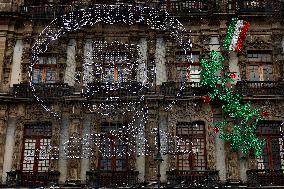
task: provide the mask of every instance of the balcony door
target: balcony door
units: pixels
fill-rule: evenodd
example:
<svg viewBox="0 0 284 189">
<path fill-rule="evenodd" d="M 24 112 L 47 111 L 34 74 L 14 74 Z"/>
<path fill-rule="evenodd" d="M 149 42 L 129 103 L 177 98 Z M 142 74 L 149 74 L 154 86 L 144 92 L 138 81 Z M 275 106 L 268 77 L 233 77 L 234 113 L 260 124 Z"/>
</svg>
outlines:
<svg viewBox="0 0 284 189">
<path fill-rule="evenodd" d="M 284 168 L 284 160 L 283 145 L 283 141 L 280 130 L 281 122 L 277 121 L 264 121 L 259 124 L 257 129 L 256 132 L 259 138 L 263 139 L 265 140 L 265 144 L 263 147 L 262 155 L 261 156 L 257 158 L 258 169 L 263 170 L 279 170 Z"/>
<path fill-rule="evenodd" d="M 51 131 L 52 131 L 51 123 L 47 122 L 35 122 L 37 123 L 32 123 L 24 125 L 24 130 L 23 145 L 21 166 L 22 176 L 21 181 L 22 179 L 22 185 L 31 186 L 43 185 L 47 184 L 48 180 L 48 175 L 47 173 L 49 169 L 50 160 L 49 153 L 49 147 L 52 135 Z"/>
<path fill-rule="evenodd" d="M 124 184 L 122 183 L 127 183 L 127 171 L 129 170 L 128 161 L 129 154 L 128 143 L 127 124 L 123 123 L 106 123 L 101 123 L 101 140 L 99 166 L 99 178 L 98 182 L 100 186 L 117 185 Z"/>
<path fill-rule="evenodd" d="M 176 129 L 177 137 L 181 138 L 183 142 L 178 144 L 178 147 L 179 151 L 183 152 L 184 151 L 186 153 L 182 153 L 177 156 L 177 169 L 181 171 L 197 171 L 206 170 L 207 165 L 206 150 L 205 127 L 205 126 L 204 122 L 200 121 L 195 121 L 197 122 L 179 122 Z"/>
</svg>

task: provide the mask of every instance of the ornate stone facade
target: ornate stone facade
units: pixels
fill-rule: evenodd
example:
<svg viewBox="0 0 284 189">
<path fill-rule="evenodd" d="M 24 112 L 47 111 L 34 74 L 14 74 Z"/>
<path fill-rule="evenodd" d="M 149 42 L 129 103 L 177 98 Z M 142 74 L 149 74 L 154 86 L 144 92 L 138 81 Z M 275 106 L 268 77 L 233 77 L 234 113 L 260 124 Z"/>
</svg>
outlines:
<svg viewBox="0 0 284 189">
<path fill-rule="evenodd" d="M 133 142 L 131 147 L 136 148 L 140 145 L 145 145 L 145 153 L 143 158 L 135 152 L 130 154 L 127 160 L 127 169 L 129 173 L 140 170 L 139 177 L 139 182 L 157 181 L 160 171 L 162 182 L 166 183 L 169 176 L 168 172 L 178 169 L 178 163 L 177 154 L 161 154 L 165 158 L 159 170 L 158 163 L 156 159 L 158 154 L 157 141 L 157 127 L 163 127 L 163 132 L 167 132 L 173 139 L 177 134 L 176 130 L 178 122 L 187 122 L 202 121 L 205 125 L 205 136 L 206 166 L 205 170 L 180 170 L 188 174 L 195 171 L 203 178 L 205 173 L 217 171 L 224 173 L 228 182 L 241 180 L 245 184 L 245 171 L 258 169 L 258 159 L 254 157 L 252 153 L 244 157 L 241 152 L 232 150 L 229 143 L 218 143 L 224 146 L 224 170 L 218 170 L 217 163 L 218 159 L 216 137 L 214 130 L 215 114 L 220 114 L 223 120 L 225 114 L 221 109 L 222 105 L 217 102 L 208 104 L 203 102 L 201 96 L 206 94 L 197 94 L 193 92 L 188 95 L 180 94 L 182 90 L 177 87 L 169 94 L 163 93 L 163 84 L 170 81 L 179 87 L 177 65 L 185 64 L 176 59 L 177 52 L 184 50 L 176 42 L 172 35 L 171 31 L 154 29 L 150 26 L 137 23 L 132 25 L 97 23 L 93 26 L 84 26 L 79 30 L 70 32 L 66 31 L 56 40 L 52 41 L 43 55 L 56 57 L 56 78 L 54 83 L 45 83 L 47 87 L 40 88 L 42 96 L 38 97 L 36 92 L 29 88 L 23 89 L 28 95 L 23 98 L 16 97 L 15 88 L 10 86 L 14 51 L 18 39 L 23 40 L 23 53 L 21 59 L 21 71 L 22 83 L 27 87 L 30 78 L 28 72 L 32 57 L 32 48 L 40 33 L 51 22 L 50 11 L 53 17 L 65 13 L 63 7 L 68 7 L 72 10 L 79 10 L 100 2 L 87 0 L 70 3 L 58 1 L 52 4 L 47 3 L 43 5 L 44 9 L 37 5 L 28 4 L 21 1 L 11 2 L 14 7 L 18 3 L 20 13 L 5 14 L 1 12 L 0 33 L 0 176 L 5 182 L 4 171 L 10 172 L 8 182 L 12 177 L 13 173 L 24 172 L 22 168 L 25 144 L 25 126 L 30 123 L 43 122 L 50 122 L 52 126 L 52 136 L 50 140 L 50 152 L 51 156 L 48 169 L 48 173 L 60 172 L 59 181 L 63 185 L 65 181 L 83 182 L 89 185 L 105 173 L 101 168 L 101 155 L 99 139 L 102 123 L 131 123 L 134 130 L 139 127 L 144 124 L 143 136 L 129 134 L 127 139 Z M 244 16 L 251 21 L 251 26 L 244 44 L 243 50 L 236 54 L 237 60 L 235 67 L 239 68 L 239 75 L 242 80 L 249 80 L 248 55 L 251 51 L 271 52 L 274 80 L 276 88 L 268 81 L 257 81 L 261 90 L 272 89 L 277 93 L 252 96 L 250 93 L 244 97 L 244 102 L 250 101 L 254 107 L 260 107 L 269 114 L 267 121 L 280 121 L 283 128 L 284 113 L 282 109 L 284 105 L 283 92 L 283 69 L 284 54 L 283 20 L 279 9 L 267 14 L 277 14 L 269 17 L 265 13 L 255 16 L 253 11 L 245 12 L 245 1 L 233 1 L 218 0 L 207 3 L 198 2 L 198 12 L 190 0 L 184 4 L 168 0 L 164 7 L 180 21 L 187 30 L 183 35 L 192 42 L 192 51 L 200 52 L 200 57 L 207 57 L 212 46 L 221 46 L 218 50 L 226 56 L 226 72 L 230 72 L 230 53 L 225 53 L 222 48 L 222 42 L 226 36 L 228 17 L 234 14 Z M 138 52 L 135 56 L 139 65 L 134 69 L 135 73 L 131 73 L 131 79 L 140 74 L 139 82 L 146 79 L 149 85 L 146 91 L 142 90 L 137 94 L 129 94 L 122 89 L 117 91 L 110 89 L 104 94 L 91 98 L 82 94 L 88 83 L 83 82 L 84 63 L 86 58 L 85 48 L 89 40 L 111 43 L 117 40 L 123 44 L 140 45 L 137 49 L 144 52 Z M 12 157 L 5 160 L 11 163 L 11 170 L 4 170 L 4 162 L 8 122 L 11 118 L 16 119 Z M 58 90 L 53 85 L 68 83 L 71 91 L 57 96 L 49 96 L 48 90 Z M 160 85 L 156 85 L 158 79 L 156 74 L 161 67 L 166 68 L 165 73 L 167 80 Z M 90 156 L 83 161 L 81 156 L 84 145 L 90 147 Z M 81 144 L 88 134 L 92 135 L 94 140 L 89 144 Z M 115 174 L 105 178 L 117 179 L 115 175 L 124 171 L 111 169 Z M 188 91 L 200 88 L 199 84 L 194 86 L 190 83 Z M 173 149 L 177 148 L 177 143 L 173 142 L 166 147 Z M 119 63 L 113 68 L 113 75 L 118 74 Z M 46 13 L 32 12 L 34 6 Z M 92 106 L 102 108 L 96 112 L 90 110 Z M 213 37 L 217 39 L 218 44 L 210 44 Z M 134 103 L 135 110 L 125 106 Z M 106 108 L 111 104 L 117 106 L 111 110 Z M 157 57 L 161 59 L 161 66 L 157 66 Z M 137 112 L 143 109 L 144 114 L 139 117 Z M 140 144 L 136 144 L 137 138 L 145 141 Z M 190 6 L 183 9 L 174 10 L 178 7 Z M 236 85 L 232 84 L 232 88 L 237 92 Z M 154 3 L 147 2 L 149 6 L 154 6 Z M 74 62 L 74 70 L 69 66 Z M 45 66 L 37 65 L 39 70 Z M 116 91 L 121 99 L 117 100 Z M 45 74 L 50 70 L 46 70 L 41 72 Z M 101 66 L 101 73 L 105 68 Z M 142 124 L 137 120 L 144 120 Z M 269 82 L 267 86 L 262 83 Z M 85 123 L 88 118 L 90 123 Z M 22 179 L 20 183 L 25 184 Z"/>
</svg>

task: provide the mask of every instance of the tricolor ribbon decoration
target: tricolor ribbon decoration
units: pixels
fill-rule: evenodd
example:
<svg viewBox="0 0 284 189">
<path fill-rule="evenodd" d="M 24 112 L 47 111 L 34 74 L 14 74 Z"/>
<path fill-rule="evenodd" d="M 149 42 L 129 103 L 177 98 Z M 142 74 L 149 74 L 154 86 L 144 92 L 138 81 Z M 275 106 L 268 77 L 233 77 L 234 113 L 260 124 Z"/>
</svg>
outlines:
<svg viewBox="0 0 284 189">
<path fill-rule="evenodd" d="M 225 50 L 231 50 L 236 52 L 240 52 L 240 51 L 243 46 L 244 41 L 246 37 L 246 34 L 250 25 L 250 23 L 246 21 L 235 18 L 232 18 L 232 20 L 229 25 L 226 37 L 225 38 L 223 46 Z"/>
</svg>

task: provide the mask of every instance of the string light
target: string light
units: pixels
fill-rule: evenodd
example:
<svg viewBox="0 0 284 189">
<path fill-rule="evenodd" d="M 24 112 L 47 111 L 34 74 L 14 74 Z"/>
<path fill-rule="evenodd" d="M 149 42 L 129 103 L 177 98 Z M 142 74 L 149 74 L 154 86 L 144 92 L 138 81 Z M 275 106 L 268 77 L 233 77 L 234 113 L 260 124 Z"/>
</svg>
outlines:
<svg viewBox="0 0 284 189">
<path fill-rule="evenodd" d="M 129 137 L 136 140 L 136 143 L 129 138 L 125 141 L 125 136 L 121 130 L 112 130 L 107 133 L 88 135 L 82 137 L 76 136 L 71 136 L 64 144 L 64 149 L 66 158 L 89 158 L 95 156 L 95 150 L 98 149 L 103 156 L 109 156 L 113 155 L 105 152 L 101 147 L 113 141 L 106 136 L 109 134 L 115 137 L 125 145 L 129 145 L 129 151 L 116 151 L 115 154 L 121 156 L 135 153 L 138 155 L 149 155 L 150 149 L 150 145 L 144 134 L 148 111 L 144 104 L 144 94 L 143 90 L 154 85 L 154 83 L 150 83 L 151 79 L 147 75 L 155 77 L 156 71 L 155 66 L 149 74 L 145 73 L 146 66 L 141 66 L 140 69 L 144 68 L 142 85 L 138 85 L 135 91 L 132 86 L 126 87 L 128 92 L 133 96 L 137 95 L 135 100 L 130 100 L 127 96 L 121 97 L 118 95 L 109 95 L 115 90 L 119 91 L 123 85 L 122 83 L 106 82 L 104 86 L 100 85 L 95 86 L 87 82 L 99 75 L 102 75 L 103 67 L 98 62 L 104 59 L 112 61 L 115 55 L 112 53 L 102 54 L 103 49 L 111 48 L 118 45 L 120 49 L 127 49 L 128 57 L 123 57 L 122 60 L 128 60 L 132 57 L 140 57 L 140 59 L 135 59 L 129 66 L 124 74 L 129 74 L 139 67 L 143 61 L 143 45 L 135 47 L 135 44 L 123 44 L 116 41 L 109 44 L 101 41 L 95 41 L 93 44 L 95 52 L 88 53 L 84 60 L 83 69 L 88 70 L 91 66 L 94 70 L 93 75 L 86 76 L 84 72 L 76 72 L 73 79 L 80 83 L 80 79 L 83 74 L 83 88 L 81 94 L 84 98 L 82 101 L 83 105 L 89 112 L 103 116 L 112 116 L 113 112 L 118 115 L 130 112 L 134 113 L 133 119 L 125 127 Z M 56 40 L 66 33 L 79 30 L 84 26 L 93 26 L 100 22 L 107 24 L 124 23 L 129 25 L 138 24 L 144 24 L 155 30 L 169 31 L 171 36 L 186 52 L 191 51 L 192 45 L 190 40 L 185 37 L 186 30 L 178 20 L 172 17 L 165 11 L 147 7 L 127 5 L 97 5 L 87 9 L 83 9 L 68 13 L 54 20 L 42 31 L 32 49 L 32 56 L 31 63 L 29 67 L 29 84 L 32 90 L 33 95 L 46 111 L 50 113 L 55 117 L 60 119 L 61 115 L 52 108 L 48 106 L 44 99 L 36 95 L 36 91 L 33 80 L 33 66 L 39 62 L 39 56 L 47 51 L 48 47 L 52 41 Z M 191 153 L 186 149 L 170 149 L 167 144 L 184 144 L 187 142 L 177 136 L 173 136 L 165 131 L 160 130 L 162 142 L 162 146 L 161 150 L 165 154 L 169 153 L 173 154 L 178 153 Z M 104 102 L 92 102 L 94 97 L 103 91 L 107 91 L 107 96 L 105 96 Z M 56 149 L 56 153 L 49 152 L 54 158 L 59 156 L 58 147 L 50 147 Z M 184 90 L 184 85 L 182 85 L 179 91 Z M 139 122 L 139 127 L 135 126 L 135 122 Z M 176 96 L 181 96 L 180 91 Z M 99 78 L 103 81 L 107 78 Z M 157 146 L 157 140 L 154 145 Z M 97 141 L 92 143 L 91 141 Z"/>
<path fill-rule="evenodd" d="M 32 49 L 32 59 L 29 68 L 29 77 L 30 79 L 29 84 L 32 90 L 33 95 L 38 102 L 42 105 L 45 110 L 60 119 L 60 114 L 53 109 L 47 106 L 43 99 L 36 95 L 35 88 L 33 81 L 33 76 L 32 74 L 34 65 L 39 62 L 39 55 L 45 52 L 48 48 L 48 46 L 52 41 L 57 39 L 65 33 L 78 30 L 87 25 L 93 26 L 98 23 L 101 22 L 108 24 L 123 23 L 130 25 L 137 23 L 147 25 L 156 30 L 170 31 L 171 37 L 186 51 L 190 51 L 192 47 L 191 41 L 184 36 L 186 30 L 178 20 L 170 16 L 167 12 L 148 7 L 135 6 L 129 5 L 95 5 L 94 7 L 79 10 L 68 13 L 54 20 L 42 31 Z"/>
</svg>

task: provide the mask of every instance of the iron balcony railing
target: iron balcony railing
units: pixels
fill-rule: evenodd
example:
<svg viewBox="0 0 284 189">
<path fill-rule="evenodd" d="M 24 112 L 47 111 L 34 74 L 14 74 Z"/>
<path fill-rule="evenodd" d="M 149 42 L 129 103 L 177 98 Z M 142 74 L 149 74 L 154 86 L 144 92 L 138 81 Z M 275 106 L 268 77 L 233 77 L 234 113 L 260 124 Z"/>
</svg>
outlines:
<svg viewBox="0 0 284 189">
<path fill-rule="evenodd" d="M 53 19 L 57 17 L 65 14 L 73 10 L 73 7 L 70 5 L 60 5 L 49 4 L 45 5 L 35 6 L 29 5 L 25 5 L 20 7 L 20 12 L 23 16 L 24 15 L 30 19 Z"/>
<path fill-rule="evenodd" d="M 88 83 L 86 87 L 85 86 L 82 92 L 82 96 L 88 99 L 91 99 L 99 97 L 111 97 L 136 96 L 145 94 L 147 90 L 145 86 L 143 86 L 141 82 L 133 81 L 128 81 L 124 82 L 96 82 Z"/>
<path fill-rule="evenodd" d="M 284 81 L 238 81 L 236 85 L 236 90 L 243 95 L 248 96 L 283 96 L 284 94 Z"/>
<path fill-rule="evenodd" d="M 169 1 L 165 2 L 162 6 L 162 10 L 163 9 L 172 13 L 175 15 L 179 16 L 186 15 L 192 15 L 190 14 L 197 15 L 202 15 L 207 14 L 210 9 L 210 5 L 208 1 L 204 0 L 180 0 L 178 1 Z"/>
<path fill-rule="evenodd" d="M 260 170 L 254 169 L 250 170 L 247 170 L 247 174 L 248 186 L 254 187 L 265 186 L 284 186 L 284 170 L 276 170 L 262 169 Z"/>
<path fill-rule="evenodd" d="M 34 93 L 37 97 L 44 98 L 56 98 L 66 96 L 70 96 L 73 92 L 74 91 L 73 87 L 72 87 L 65 83 L 37 83 L 39 84 L 34 84 L 35 91 Z M 22 83 L 20 84 L 15 84 L 13 87 L 13 96 L 16 98 L 31 98 L 34 96 L 31 88 L 28 83 Z"/>
<path fill-rule="evenodd" d="M 255 1 L 247 0 L 238 0 L 238 8 L 239 8 L 238 12 L 242 13 L 243 12 L 253 14 L 256 12 L 276 12 L 280 11 L 281 6 L 280 6 L 281 4 L 279 0 L 253 0 Z"/>
<path fill-rule="evenodd" d="M 97 187 L 106 187 L 129 186 L 133 186 L 137 184 L 138 180 L 138 174 L 139 172 L 134 170 L 124 171 L 116 171 L 96 170 L 98 171 L 92 170 L 94 171 L 87 171 L 86 174 L 86 181 L 88 186 Z"/>
<path fill-rule="evenodd" d="M 167 178 L 169 185 L 175 186 L 179 185 L 183 185 L 179 187 L 193 187 L 202 185 L 208 187 L 210 187 L 217 186 L 219 182 L 219 171 L 215 170 L 204 170 L 200 171 L 196 170 L 186 170 L 188 171 L 182 170 L 174 170 L 170 171 L 167 171 Z"/>
<path fill-rule="evenodd" d="M 161 93 L 166 96 L 184 96 L 182 97 L 191 96 L 202 96 L 208 93 L 209 89 L 206 87 L 200 85 L 200 83 L 196 82 L 181 82 L 170 81 L 162 83 L 161 88 Z"/>
<path fill-rule="evenodd" d="M 13 171 L 7 172 L 7 177 L 6 181 L 8 186 L 11 187 L 25 186 L 26 187 L 41 187 L 54 184 L 58 184 L 60 173 L 59 171 L 37 172 L 39 173 L 37 173 L 23 172 L 19 170 L 15 170 L 17 171 Z"/>
</svg>

